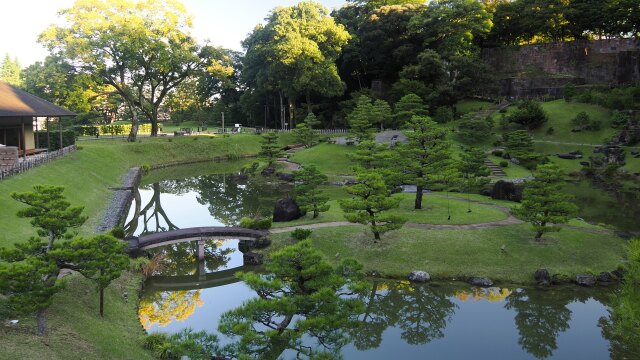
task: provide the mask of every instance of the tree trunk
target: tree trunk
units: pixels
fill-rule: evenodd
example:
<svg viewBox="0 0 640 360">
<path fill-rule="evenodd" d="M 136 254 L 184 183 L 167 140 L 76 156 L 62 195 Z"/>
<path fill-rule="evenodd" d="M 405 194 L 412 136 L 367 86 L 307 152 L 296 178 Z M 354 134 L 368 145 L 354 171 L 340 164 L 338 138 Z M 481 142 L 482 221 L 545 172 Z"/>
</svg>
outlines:
<svg viewBox="0 0 640 360">
<path fill-rule="evenodd" d="M 152 111 L 151 126 L 151 137 L 157 137 L 158 133 L 158 112 L 157 108 L 154 108 Z"/>
<path fill-rule="evenodd" d="M 37 328 L 37 335 L 40 336 L 45 336 L 46 334 L 46 330 L 45 315 L 46 309 L 39 309 L 36 314 Z"/>
<path fill-rule="evenodd" d="M 289 129 L 294 129 L 295 127 L 295 100 L 291 98 L 288 98 L 289 108 Z"/>
<path fill-rule="evenodd" d="M 380 241 L 380 234 L 378 230 L 377 229 L 375 219 L 372 219 L 371 222 L 372 227 L 372 231 L 374 235 L 375 242 L 377 242 L 379 239 Z"/>
<path fill-rule="evenodd" d="M 414 209 L 422 209 L 423 188 L 423 186 L 422 185 L 418 185 L 417 187 L 415 200 L 415 204 Z"/>
<path fill-rule="evenodd" d="M 102 287 L 100 290 L 99 309 L 100 307 L 100 316 L 103 317 L 104 311 L 104 290 Z"/>
<path fill-rule="evenodd" d="M 130 110 L 132 114 L 132 121 L 131 119 L 132 125 L 131 130 L 128 136 L 127 141 L 130 142 L 135 142 L 137 137 L 138 125 L 138 118 L 137 111 L 133 106 L 129 106 Z"/>
<path fill-rule="evenodd" d="M 307 114 L 311 114 L 312 113 L 312 109 L 310 93 L 308 90 L 306 93 L 306 100 L 307 110 Z"/>
</svg>

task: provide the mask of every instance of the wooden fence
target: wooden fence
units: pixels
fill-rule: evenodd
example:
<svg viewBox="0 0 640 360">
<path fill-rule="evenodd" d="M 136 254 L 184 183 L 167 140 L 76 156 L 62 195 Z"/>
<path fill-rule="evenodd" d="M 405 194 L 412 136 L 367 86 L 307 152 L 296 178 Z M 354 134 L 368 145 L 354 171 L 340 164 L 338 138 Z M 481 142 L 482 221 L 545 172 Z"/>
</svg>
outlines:
<svg viewBox="0 0 640 360">
<path fill-rule="evenodd" d="M 12 167 L 0 168 L 0 181 L 11 176 L 19 174 L 28 170 L 49 162 L 58 158 L 66 155 L 77 150 L 76 145 L 73 145 L 62 148 L 62 149 L 28 157 L 19 161 L 14 165 Z"/>
<path fill-rule="evenodd" d="M 314 129 L 314 132 L 321 134 L 329 135 L 336 134 L 345 134 L 349 133 L 349 129 Z M 267 129 L 263 131 L 270 132 L 287 133 L 291 133 L 292 129 Z"/>
</svg>

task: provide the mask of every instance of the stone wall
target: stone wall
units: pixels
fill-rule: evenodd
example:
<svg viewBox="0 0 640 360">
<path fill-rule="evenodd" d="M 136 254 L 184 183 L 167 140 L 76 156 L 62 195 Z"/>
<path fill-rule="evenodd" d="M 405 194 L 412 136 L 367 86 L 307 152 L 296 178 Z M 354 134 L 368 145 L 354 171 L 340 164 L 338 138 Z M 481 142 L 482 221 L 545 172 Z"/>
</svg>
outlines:
<svg viewBox="0 0 640 360">
<path fill-rule="evenodd" d="M 12 147 L 2 146 L 0 149 L 0 170 L 12 168 L 18 163 L 18 147 Z"/>
<path fill-rule="evenodd" d="M 608 39 L 606 40 L 584 40 L 559 43 L 526 45 L 518 47 L 483 49 L 482 54 L 484 61 L 498 73 L 501 80 L 502 95 L 513 97 L 528 97 L 546 95 L 557 97 L 562 96 L 562 88 L 568 84 L 580 85 L 585 84 L 619 85 L 628 84 L 640 81 L 640 39 Z"/>
</svg>

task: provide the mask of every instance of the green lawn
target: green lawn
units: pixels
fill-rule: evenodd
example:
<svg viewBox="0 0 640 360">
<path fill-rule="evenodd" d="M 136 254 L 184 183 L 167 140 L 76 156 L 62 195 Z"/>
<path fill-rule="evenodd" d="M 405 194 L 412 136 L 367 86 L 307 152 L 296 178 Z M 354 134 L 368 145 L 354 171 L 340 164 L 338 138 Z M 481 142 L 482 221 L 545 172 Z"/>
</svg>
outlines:
<svg viewBox="0 0 640 360">
<path fill-rule="evenodd" d="M 311 148 L 298 151 L 290 158 L 292 161 L 308 165 L 314 165 L 323 173 L 335 180 L 345 176 L 353 176 L 352 163 L 348 158 L 347 154 L 354 151 L 355 147 L 333 144 L 320 144 Z"/>
<path fill-rule="evenodd" d="M 536 243 L 533 239 L 534 234 L 526 224 L 470 230 L 431 230 L 408 228 L 385 234 L 379 243 L 372 243 L 373 236 L 365 226 L 355 226 L 315 229 L 311 236 L 314 246 L 325 254 L 328 260 L 335 262 L 337 257 L 341 258 L 352 257 L 361 262 L 367 271 L 376 271 L 385 276 L 405 278 L 412 270 L 425 270 L 437 278 L 454 278 L 463 279 L 470 276 L 487 276 L 493 279 L 508 282 L 531 283 L 533 274 L 539 267 L 545 267 L 553 274 L 560 273 L 568 275 L 590 272 L 611 271 L 620 265 L 625 255 L 625 240 L 611 236 L 594 234 L 571 229 L 563 229 L 560 233 L 546 234 L 543 243 Z M 271 252 L 293 242 L 287 233 L 272 236 L 274 243 L 267 251 Z M 500 250 L 504 244 L 505 251 Z"/>
<path fill-rule="evenodd" d="M 549 117 L 549 121 L 534 132 L 535 139 L 591 144 L 602 144 L 606 138 L 610 138 L 614 134 L 616 130 L 611 127 L 611 116 L 610 111 L 602 107 L 596 105 L 573 102 L 569 103 L 561 99 L 542 103 L 542 107 L 547 113 Z M 579 112 L 585 112 L 590 116 L 591 120 L 597 120 L 602 122 L 602 129 L 598 131 L 593 131 L 571 132 L 572 126 L 571 121 Z M 554 133 L 550 135 L 545 134 L 549 127 L 554 127 Z"/>
<path fill-rule="evenodd" d="M 456 110 L 458 114 L 465 114 L 469 113 L 488 109 L 495 105 L 494 103 L 487 101 L 472 99 L 466 99 L 459 101 L 456 105 Z"/>
<path fill-rule="evenodd" d="M 392 195 L 402 199 L 398 209 L 391 210 L 387 213 L 405 217 L 408 222 L 424 224 L 471 224 L 498 221 L 506 219 L 508 215 L 496 208 L 489 206 L 472 202 L 468 203 L 465 198 L 451 196 L 448 198 L 444 193 L 430 194 L 426 194 L 423 199 L 423 209 L 419 210 L 414 210 L 414 204 L 415 194 L 403 193 Z M 310 214 L 300 219 L 294 221 L 274 223 L 273 227 L 286 227 L 326 222 L 339 221 L 345 221 L 344 214 L 340 208 L 337 198 L 334 197 L 329 203 L 330 207 L 329 211 L 320 214 L 318 218 L 312 219 Z M 341 197 L 346 196 L 346 193 L 341 193 Z M 467 212 L 470 207 L 471 212 Z"/>
<path fill-rule="evenodd" d="M 529 177 L 532 175 L 531 171 L 519 165 L 514 164 L 509 161 L 499 157 L 493 155 L 489 155 L 488 158 L 490 160 L 495 164 L 499 166 L 501 161 L 508 161 L 508 166 L 502 169 L 506 175 L 508 179 L 519 178 L 524 178 Z"/>
<path fill-rule="evenodd" d="M 0 359 L 45 359 L 49 360 L 96 359 L 152 359 L 153 357 L 139 346 L 144 333 L 137 316 L 137 294 L 140 288 L 140 276 L 126 273 L 119 279 L 114 281 L 105 291 L 105 317 L 100 319 L 98 305 L 98 294 L 95 290 L 95 284 L 77 275 L 67 276 L 65 289 L 55 295 L 53 303 L 46 313 L 48 335 L 44 337 L 35 336 L 35 316 L 19 317 L 20 323 L 16 326 L 2 326 L 0 333 Z M 127 292 L 128 301 L 123 297 Z"/>
</svg>

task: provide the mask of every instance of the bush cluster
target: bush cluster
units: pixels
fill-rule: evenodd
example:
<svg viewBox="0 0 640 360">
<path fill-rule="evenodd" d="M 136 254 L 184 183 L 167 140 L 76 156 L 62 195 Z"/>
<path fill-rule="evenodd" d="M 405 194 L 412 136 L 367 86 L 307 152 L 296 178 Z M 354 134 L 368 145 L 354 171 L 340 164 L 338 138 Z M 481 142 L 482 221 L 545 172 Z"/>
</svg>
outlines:
<svg viewBox="0 0 640 360">
<path fill-rule="evenodd" d="M 257 230 L 267 230 L 271 228 L 272 224 L 272 218 L 259 218 L 243 217 L 240 221 L 239 227 Z"/>
</svg>

